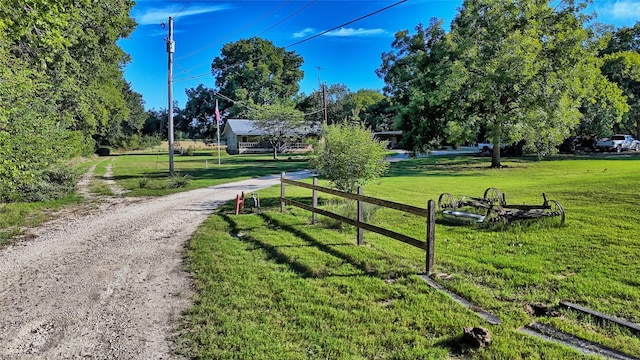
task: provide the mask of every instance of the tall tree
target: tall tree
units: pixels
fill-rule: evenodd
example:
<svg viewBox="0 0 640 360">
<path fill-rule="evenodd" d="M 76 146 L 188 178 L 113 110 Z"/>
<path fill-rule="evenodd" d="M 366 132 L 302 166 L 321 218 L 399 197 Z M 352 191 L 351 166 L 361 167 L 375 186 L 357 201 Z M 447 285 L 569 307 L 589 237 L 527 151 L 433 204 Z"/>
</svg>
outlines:
<svg viewBox="0 0 640 360">
<path fill-rule="evenodd" d="M 466 0 L 452 23 L 450 34 L 444 35 L 434 23 L 419 36 L 409 37 L 400 33 L 400 49 L 391 61 L 383 61 L 382 74 L 393 78 L 389 90 L 396 91 L 401 103 L 406 103 L 404 113 L 410 115 L 414 113 L 428 122 L 415 124 L 414 147 L 440 141 L 439 136 L 451 142 L 457 139 L 468 139 L 483 132 L 487 133 L 493 145 L 492 167 L 500 167 L 500 144 L 525 140 L 527 149 L 541 156 L 551 153 L 579 122 L 582 116 L 579 110 L 584 101 L 607 103 L 615 117 L 620 119 L 626 108 L 620 100 L 622 94 L 613 87 L 606 95 L 596 93 L 608 82 L 601 74 L 596 60 L 597 48 L 584 24 L 587 19 L 582 13 L 585 4 L 567 0 L 551 6 L 549 1 Z M 417 65 L 393 66 L 405 62 L 405 57 L 414 57 Z"/>
<path fill-rule="evenodd" d="M 3 104 L 0 111 L 0 153 L 5 161 L 0 192 L 24 187 L 35 181 L 39 170 L 65 158 L 93 151 L 95 144 L 91 137 L 113 139 L 122 136 L 136 136 L 137 124 L 141 118 L 140 98 L 132 92 L 123 78 L 122 67 L 129 57 L 117 46 L 117 40 L 129 35 L 136 23 L 128 15 L 134 2 L 127 0 L 101 1 L 87 0 L 5 0 L 0 3 L 0 64 L 2 84 L 12 84 L 0 90 L 0 98 Z M 17 150 L 21 140 L 31 145 Z"/>
<path fill-rule="evenodd" d="M 221 94 L 240 102 L 239 105 L 221 101 L 221 110 L 229 109 L 229 117 L 246 115 L 249 104 L 264 105 L 275 104 L 279 101 L 292 99 L 299 89 L 299 82 L 304 74 L 300 68 L 303 62 L 303 58 L 294 52 L 276 46 L 270 41 L 256 37 L 226 44 L 222 47 L 220 56 L 215 58 L 212 63 L 212 73 L 216 80 L 216 86 Z"/>
<path fill-rule="evenodd" d="M 626 97 L 627 103 L 629 106 L 629 111 L 625 113 L 621 121 L 617 126 L 617 131 L 625 133 L 634 134 L 636 138 L 640 138 L 640 53 L 635 51 L 624 51 L 606 55 L 603 59 L 602 72 L 609 80 L 617 85 L 622 91 Z M 609 126 L 608 130 L 612 129 Z"/>
<path fill-rule="evenodd" d="M 190 132 L 205 138 L 214 138 L 216 129 L 214 118 L 215 114 L 215 103 L 216 99 L 215 92 L 213 89 L 206 88 L 203 84 L 199 84 L 197 88 L 185 90 L 188 99 L 182 114 L 189 122 Z"/>
<path fill-rule="evenodd" d="M 455 102 L 457 98 L 453 93 L 461 87 L 462 77 L 457 77 L 456 71 L 460 72 L 460 64 L 455 62 L 450 43 L 442 26 L 442 20 L 432 18 L 427 26 L 420 24 L 415 27 L 415 34 L 410 35 L 408 30 L 396 32 L 391 51 L 382 54 L 382 65 L 375 73 L 385 81 L 385 92 L 390 96 L 392 109 L 396 113 L 395 117 L 399 127 L 403 130 L 403 147 L 422 153 L 447 141 L 467 141 L 459 133 L 448 135 L 446 126 L 447 112 L 458 112 L 461 108 Z"/>
</svg>

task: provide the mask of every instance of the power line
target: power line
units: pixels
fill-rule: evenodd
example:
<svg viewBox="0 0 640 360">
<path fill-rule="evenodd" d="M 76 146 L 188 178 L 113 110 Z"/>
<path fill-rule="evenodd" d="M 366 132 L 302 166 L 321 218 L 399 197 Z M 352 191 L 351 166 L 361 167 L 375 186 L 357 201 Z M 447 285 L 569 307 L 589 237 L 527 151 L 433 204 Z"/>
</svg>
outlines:
<svg viewBox="0 0 640 360">
<path fill-rule="evenodd" d="M 216 90 L 212 88 L 209 89 L 214 93 L 214 95 L 218 96 L 232 103 L 237 104 L 248 109 L 253 109 L 254 107 L 245 103 L 244 101 L 235 100 L 228 97 L 222 94 Z M 324 108 L 308 113 L 303 113 L 303 116 L 307 116 L 316 114 L 324 111 Z M 192 75 L 187 70 L 183 68 L 179 65 L 174 63 L 177 67 L 181 69 L 181 71 L 188 75 Z M 189 78 L 183 78 L 186 80 L 191 80 L 195 82 L 196 75 Z M 200 83 L 196 85 L 200 85 Z"/>
<path fill-rule="evenodd" d="M 221 38 L 192 52 L 182 56 L 175 60 L 181 60 L 192 56 L 205 50 L 206 50 L 245 29 L 253 25 L 276 11 L 291 1 L 292 0 L 285 0 L 277 6 L 270 10 L 266 13 L 257 18 L 246 25 L 227 35 L 223 38 Z M 203 64 L 201 64 L 195 67 L 199 67 Z"/>
<path fill-rule="evenodd" d="M 318 0 L 313 0 L 308 3 L 294 12 L 289 15 L 273 25 L 266 29 L 254 36 L 259 36 L 269 31 L 297 14 L 311 5 L 317 1 Z"/>
<path fill-rule="evenodd" d="M 337 29 L 351 24 L 384 11 L 396 6 L 407 1 L 408 0 L 402 0 L 393 4 L 361 17 L 356 19 L 337 26 L 335 27 L 312 36 L 289 45 L 284 48 L 292 47 L 296 45 L 300 44 L 313 39 L 320 36 Z"/>
</svg>

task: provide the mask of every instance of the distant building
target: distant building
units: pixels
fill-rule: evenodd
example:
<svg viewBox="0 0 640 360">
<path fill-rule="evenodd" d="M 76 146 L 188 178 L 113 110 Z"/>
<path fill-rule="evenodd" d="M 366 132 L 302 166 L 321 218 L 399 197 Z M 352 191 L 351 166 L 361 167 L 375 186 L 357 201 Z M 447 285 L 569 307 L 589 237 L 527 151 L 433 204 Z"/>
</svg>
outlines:
<svg viewBox="0 0 640 360">
<path fill-rule="evenodd" d="M 254 126 L 256 120 L 242 119 L 228 119 L 221 136 L 226 139 L 227 147 L 227 153 L 232 154 L 257 153 L 269 153 L 274 150 L 268 141 L 264 140 L 265 133 Z M 306 138 L 316 136 L 321 131 L 319 127 L 301 129 L 300 133 L 309 135 L 301 135 L 297 142 L 288 145 L 286 152 L 297 153 L 307 152 L 312 150 L 312 146 L 305 142 Z"/>
<path fill-rule="evenodd" d="M 402 137 L 402 131 L 383 131 L 379 132 L 374 132 L 373 134 L 375 138 L 381 141 L 389 141 L 389 145 L 387 146 L 391 149 L 393 149 L 397 148 L 400 141 Z"/>
</svg>

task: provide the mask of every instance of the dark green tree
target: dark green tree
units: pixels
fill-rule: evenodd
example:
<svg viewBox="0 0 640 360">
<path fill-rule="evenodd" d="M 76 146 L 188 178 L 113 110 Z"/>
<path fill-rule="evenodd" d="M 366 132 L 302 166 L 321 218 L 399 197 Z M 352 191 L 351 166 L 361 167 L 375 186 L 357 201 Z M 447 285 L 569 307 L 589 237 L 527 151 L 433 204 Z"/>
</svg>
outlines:
<svg viewBox="0 0 640 360">
<path fill-rule="evenodd" d="M 290 100 L 296 95 L 299 89 L 299 82 L 304 74 L 300 68 L 303 63 L 303 58 L 294 52 L 276 46 L 270 41 L 256 37 L 225 44 L 221 50 L 221 55 L 215 58 L 212 63 L 212 73 L 215 78 L 217 88 L 220 93 L 240 103 L 234 104 L 224 101 L 220 101 L 220 111 L 228 110 L 229 116 L 234 117 L 246 116 L 248 108 L 253 104 L 261 106 L 275 104 L 283 100 Z"/>
<path fill-rule="evenodd" d="M 188 99 L 182 114 L 189 122 L 189 132 L 200 137 L 213 139 L 216 135 L 215 110 L 216 92 L 212 89 L 207 88 L 201 83 L 197 88 L 185 90 Z"/>
<path fill-rule="evenodd" d="M 620 88 L 626 97 L 627 104 L 629 105 L 629 111 L 625 113 L 620 123 L 609 127 L 605 131 L 601 131 L 601 134 L 607 134 L 613 127 L 618 132 L 633 134 L 636 138 L 640 138 L 640 53 L 635 51 L 624 51 L 614 53 L 604 56 L 601 70 L 606 77 Z"/>
<path fill-rule="evenodd" d="M 467 141 L 485 132 L 493 144 L 492 167 L 500 167 L 500 144 L 525 141 L 528 150 L 542 156 L 552 153 L 557 145 L 577 126 L 582 117 L 580 109 L 584 102 L 607 104 L 614 118 L 620 118 L 626 109 L 626 105 L 620 101 L 622 94 L 613 87 L 606 87 L 607 81 L 600 72 L 596 58 L 598 50 L 590 32 L 585 27 L 584 4 L 568 0 L 552 6 L 546 1 L 466 0 L 452 23 L 451 30 L 446 36 L 434 21 L 427 29 L 412 37 L 399 33 L 396 38 L 399 46 L 396 52 L 383 57 L 382 75 L 392 79 L 388 90 L 404 108 L 401 114 L 409 124 L 408 133 L 415 148 L 445 141 L 453 143 L 462 140 Z M 597 93 L 602 89 L 608 90 L 605 94 Z M 399 62 L 405 66 L 395 66 Z"/>
</svg>

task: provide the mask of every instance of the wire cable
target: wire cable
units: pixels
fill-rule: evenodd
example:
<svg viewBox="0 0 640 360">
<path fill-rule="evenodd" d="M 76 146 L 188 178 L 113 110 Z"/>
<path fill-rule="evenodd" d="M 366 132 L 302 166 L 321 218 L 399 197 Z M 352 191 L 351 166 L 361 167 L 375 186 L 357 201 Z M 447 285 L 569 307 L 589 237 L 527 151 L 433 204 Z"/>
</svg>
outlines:
<svg viewBox="0 0 640 360">
<path fill-rule="evenodd" d="M 337 26 L 328 30 L 322 32 L 309 37 L 294 43 L 284 47 L 286 48 L 292 47 L 305 42 L 313 39 L 340 28 L 351 24 L 384 11 L 408 1 L 409 0 L 402 0 L 393 4 L 361 17 L 356 19 Z"/>
<path fill-rule="evenodd" d="M 190 53 L 183 55 L 175 60 L 180 60 L 185 59 L 206 50 L 238 33 L 239 32 L 253 25 L 276 11 L 291 1 L 292 0 L 285 0 L 280 4 L 266 13 L 252 21 L 246 25 L 229 34 L 222 38 L 200 48 Z M 205 63 L 192 67 L 192 69 L 199 67 Z"/>
</svg>

